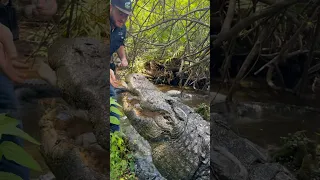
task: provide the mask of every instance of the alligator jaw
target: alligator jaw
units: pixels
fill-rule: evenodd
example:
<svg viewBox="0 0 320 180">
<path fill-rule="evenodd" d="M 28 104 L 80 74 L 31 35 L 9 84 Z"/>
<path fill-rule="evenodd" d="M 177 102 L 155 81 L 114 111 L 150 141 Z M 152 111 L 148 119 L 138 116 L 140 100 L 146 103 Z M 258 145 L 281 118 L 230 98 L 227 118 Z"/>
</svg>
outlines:
<svg viewBox="0 0 320 180">
<path fill-rule="evenodd" d="M 163 117 L 164 112 L 159 112 L 146 110 L 141 108 L 140 101 L 139 99 L 135 98 L 130 94 L 129 93 L 125 93 L 122 100 L 123 102 L 123 107 L 132 124 L 140 134 L 141 135 L 149 141 L 155 142 L 160 141 L 167 138 L 173 128 L 167 127 L 169 126 L 164 123 L 163 124 L 163 120 L 167 120 Z"/>
<path fill-rule="evenodd" d="M 152 149 L 152 155 L 153 161 L 158 170 L 165 178 L 175 180 L 186 179 L 184 180 L 199 179 L 210 179 L 209 175 L 210 157 L 210 138 L 209 134 L 210 126 L 208 122 L 202 119 L 200 115 L 196 113 L 189 107 L 168 96 L 160 91 L 148 80 L 143 75 L 137 74 L 130 74 L 126 80 L 130 91 L 137 95 L 134 99 L 129 93 L 123 98 L 124 111 L 133 126 L 139 133 L 143 137 L 148 141 Z"/>
</svg>

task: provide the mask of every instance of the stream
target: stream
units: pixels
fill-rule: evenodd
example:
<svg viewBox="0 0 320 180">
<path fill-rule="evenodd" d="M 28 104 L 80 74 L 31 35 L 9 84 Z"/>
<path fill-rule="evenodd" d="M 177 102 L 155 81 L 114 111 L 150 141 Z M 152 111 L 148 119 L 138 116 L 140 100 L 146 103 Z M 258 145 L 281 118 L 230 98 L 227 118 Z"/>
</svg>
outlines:
<svg viewBox="0 0 320 180">
<path fill-rule="evenodd" d="M 281 142 L 281 137 L 289 136 L 288 135 L 290 132 L 292 134 L 298 131 L 305 131 L 308 137 L 314 139 L 316 138 L 316 132 L 320 132 L 320 126 L 319 115 L 315 113 L 309 113 L 306 115 L 302 115 L 300 116 L 288 114 L 283 115 L 277 114 L 269 114 L 261 119 L 254 122 L 235 122 L 233 129 L 241 136 L 248 139 L 257 144 L 265 148 L 268 148 L 268 146 L 279 146 Z M 271 103 L 276 103 L 291 104 L 301 106 L 308 106 L 318 108 L 320 108 L 320 102 L 319 95 L 308 92 L 308 95 L 306 95 L 304 100 L 298 99 L 295 95 L 287 93 L 277 93 L 269 88 L 265 85 L 261 85 L 261 83 L 251 82 L 250 81 L 245 84 L 252 84 L 246 87 L 241 87 L 238 92 L 234 95 L 234 99 L 245 102 L 255 101 L 256 102 Z M 221 84 L 217 83 L 212 86 L 212 91 L 218 92 L 222 94 L 227 95 L 227 91 L 219 88 Z M 251 85 L 256 84 L 253 86 Z"/>
<path fill-rule="evenodd" d="M 187 94 L 189 96 L 186 98 L 182 98 L 181 101 L 185 104 L 193 108 L 195 108 L 199 105 L 203 103 L 209 105 L 210 102 L 208 97 L 209 97 L 206 93 L 206 92 L 196 90 L 192 89 L 185 89 L 184 91 L 183 89 L 183 94 Z M 160 91 L 165 92 L 172 91 L 172 90 L 181 92 L 181 90 L 179 87 L 166 85 L 156 85 L 156 86 Z"/>
</svg>

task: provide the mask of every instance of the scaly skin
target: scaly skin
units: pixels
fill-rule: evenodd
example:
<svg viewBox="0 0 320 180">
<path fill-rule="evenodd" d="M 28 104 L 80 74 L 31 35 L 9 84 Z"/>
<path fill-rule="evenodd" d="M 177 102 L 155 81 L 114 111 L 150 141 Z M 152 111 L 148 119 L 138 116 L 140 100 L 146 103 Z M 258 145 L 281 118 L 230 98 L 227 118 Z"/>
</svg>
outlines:
<svg viewBox="0 0 320 180">
<path fill-rule="evenodd" d="M 79 109 L 84 109 L 88 111 L 88 116 L 94 127 L 94 133 L 100 145 L 105 149 L 109 149 L 109 111 L 110 113 L 108 102 L 107 100 L 109 92 L 109 82 L 107 69 L 109 68 L 108 58 L 110 49 L 109 46 L 97 40 L 90 38 L 76 38 L 74 39 L 61 39 L 54 43 L 48 50 L 48 62 L 51 68 L 56 72 L 57 78 L 57 86 L 62 92 L 62 96 L 67 102 L 69 104 Z"/>
<path fill-rule="evenodd" d="M 128 88 L 133 94 L 125 93 L 123 100 L 125 113 L 132 124 L 142 137 L 144 137 L 150 144 L 152 151 L 153 162 L 161 174 L 167 179 L 178 180 L 198 179 L 205 180 L 210 179 L 210 133 L 209 135 L 210 126 L 209 122 L 205 121 L 200 115 L 196 113 L 189 107 L 172 98 L 161 92 L 150 82 L 142 75 L 138 74 L 132 74 L 127 77 Z M 134 98 L 132 94 L 138 95 Z"/>
</svg>

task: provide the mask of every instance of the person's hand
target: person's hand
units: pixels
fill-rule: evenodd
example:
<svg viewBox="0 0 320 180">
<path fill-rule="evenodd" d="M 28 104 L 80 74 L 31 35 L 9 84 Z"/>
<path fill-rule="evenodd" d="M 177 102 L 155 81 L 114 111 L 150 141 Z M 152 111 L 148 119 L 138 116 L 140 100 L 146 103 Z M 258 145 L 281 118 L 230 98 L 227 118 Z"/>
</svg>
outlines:
<svg viewBox="0 0 320 180">
<path fill-rule="evenodd" d="M 126 58 L 124 58 L 121 60 L 120 67 L 127 67 L 128 66 L 128 62 Z"/>
<path fill-rule="evenodd" d="M 9 59 L 10 55 L 6 55 L 9 54 L 5 52 L 4 44 L 0 43 L 0 67 L 3 72 L 13 81 L 16 83 L 22 83 L 26 77 L 27 76 L 23 73 L 19 72 L 18 68 L 19 69 L 25 69 L 29 68 L 27 65 L 21 62 L 20 62 L 16 59 Z"/>
<path fill-rule="evenodd" d="M 57 5 L 56 0 L 37 0 L 37 2 L 38 2 L 33 10 L 33 14 L 37 16 L 41 15 L 42 16 L 54 16 L 52 15 L 56 14 L 57 10 Z"/>
<path fill-rule="evenodd" d="M 116 87 L 114 88 L 118 87 L 118 83 L 113 70 L 111 68 L 110 71 L 110 84 L 114 87 Z"/>
<path fill-rule="evenodd" d="M 22 64 L 24 63 L 18 61 L 18 57 L 15 45 L 13 41 L 12 33 L 11 32 L 7 27 L 0 23 L 0 67 L 3 72 L 13 81 L 17 83 L 21 83 L 25 80 L 26 75 L 18 71 L 18 69 L 30 68 L 25 64 Z"/>
</svg>

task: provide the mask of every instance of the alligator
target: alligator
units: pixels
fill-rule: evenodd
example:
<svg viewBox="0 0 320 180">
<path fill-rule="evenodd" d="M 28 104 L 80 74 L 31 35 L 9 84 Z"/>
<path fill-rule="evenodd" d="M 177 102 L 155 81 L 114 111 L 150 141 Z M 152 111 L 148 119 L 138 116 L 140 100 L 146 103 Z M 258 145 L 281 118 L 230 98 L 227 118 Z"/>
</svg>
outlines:
<svg viewBox="0 0 320 180">
<path fill-rule="evenodd" d="M 205 121 L 189 107 L 183 104 L 177 100 L 159 91 L 147 78 L 140 74 L 130 74 L 126 79 L 130 93 L 125 93 L 122 98 L 124 111 L 131 123 L 138 133 L 148 141 L 152 150 L 152 156 L 154 164 L 164 178 L 171 179 L 203 179 L 226 180 L 296 180 L 295 176 L 283 166 L 277 163 L 272 163 L 266 150 L 253 143 L 248 140 L 237 135 L 229 126 L 224 116 L 217 113 L 211 113 L 210 126 L 209 122 Z M 211 143 L 211 152 L 209 147 Z M 208 161 L 210 156 L 210 163 Z"/>
<path fill-rule="evenodd" d="M 122 99 L 124 111 L 133 126 L 141 136 L 147 140 L 151 146 L 153 162 L 163 177 L 174 180 L 182 179 L 186 180 L 190 179 L 197 180 L 210 180 L 210 136 L 209 131 L 210 127 L 210 123 L 204 119 L 191 108 L 172 97 L 171 97 L 160 91 L 144 76 L 140 74 L 131 74 L 126 77 L 127 86 L 130 93 L 124 93 Z"/>
<path fill-rule="evenodd" d="M 62 93 L 61 90 L 44 80 L 39 78 L 40 79 L 28 79 L 24 81 L 24 82 L 20 84 L 16 84 L 14 87 L 14 90 L 17 98 L 21 105 L 22 104 L 28 102 L 34 103 L 38 100 L 42 98 L 50 98 L 61 97 Z"/>
<path fill-rule="evenodd" d="M 93 130 L 91 122 L 87 120 L 86 111 L 74 109 L 61 98 L 51 98 L 47 99 L 41 99 L 39 102 L 44 112 L 44 114 L 40 120 L 39 123 L 41 139 L 41 146 L 40 151 L 46 162 L 46 163 L 55 176 L 56 179 L 71 180 L 97 180 L 108 179 L 109 173 L 109 159 L 110 157 L 109 152 L 98 145 L 95 138 L 91 135 Z"/>
<path fill-rule="evenodd" d="M 63 99 L 70 105 L 79 109 L 84 109 L 88 111 L 88 118 L 92 123 L 94 128 L 93 130 L 98 142 L 104 149 L 109 150 L 109 116 L 110 110 L 108 109 L 109 79 L 109 74 L 107 70 L 109 68 L 108 57 L 110 57 L 109 50 L 110 52 L 109 44 L 106 44 L 98 40 L 91 38 L 76 38 L 72 39 L 61 39 L 56 41 L 48 50 L 48 65 L 55 71 L 56 77 L 56 85 L 61 90 Z"/>
<path fill-rule="evenodd" d="M 48 57 L 48 63 L 56 81 L 46 81 L 40 77 L 26 80 L 24 83 L 15 85 L 15 91 L 20 102 L 31 104 L 38 103 L 40 113 L 42 116 L 39 122 L 41 141 L 41 152 L 47 164 L 57 179 L 72 179 L 93 180 L 108 179 L 110 167 L 109 160 L 110 156 L 109 145 L 109 112 L 107 102 L 107 95 L 109 91 L 107 68 L 109 68 L 107 61 L 109 46 L 91 38 L 78 38 L 76 39 L 62 39 L 57 41 L 49 48 Z M 95 142 L 91 145 L 87 145 L 93 140 Z M 30 106 L 28 105 L 23 105 L 22 108 Z"/>
</svg>

